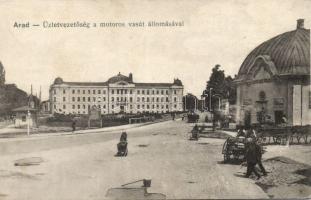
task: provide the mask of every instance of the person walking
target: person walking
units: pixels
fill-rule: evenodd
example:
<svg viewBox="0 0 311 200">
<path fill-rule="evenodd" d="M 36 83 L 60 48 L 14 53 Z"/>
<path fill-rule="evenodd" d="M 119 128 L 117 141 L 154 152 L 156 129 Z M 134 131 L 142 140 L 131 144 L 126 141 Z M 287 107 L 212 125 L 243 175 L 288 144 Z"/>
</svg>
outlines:
<svg viewBox="0 0 311 200">
<path fill-rule="evenodd" d="M 246 152 L 245 159 L 246 157 L 247 167 L 246 178 L 250 178 L 249 177 L 253 172 L 257 177 L 257 179 L 260 179 L 261 177 L 259 173 L 257 171 L 255 167 L 258 162 L 258 151 L 253 138 L 247 138 L 247 143 Z"/>
<path fill-rule="evenodd" d="M 76 129 L 76 121 L 74 119 L 72 122 L 72 131 L 73 133 Z"/>
<path fill-rule="evenodd" d="M 262 148 L 258 142 L 255 142 L 256 150 L 257 159 L 257 163 L 260 169 L 263 174 L 264 177 L 265 175 L 266 177 L 267 173 L 263 165 L 262 164 Z"/>
</svg>

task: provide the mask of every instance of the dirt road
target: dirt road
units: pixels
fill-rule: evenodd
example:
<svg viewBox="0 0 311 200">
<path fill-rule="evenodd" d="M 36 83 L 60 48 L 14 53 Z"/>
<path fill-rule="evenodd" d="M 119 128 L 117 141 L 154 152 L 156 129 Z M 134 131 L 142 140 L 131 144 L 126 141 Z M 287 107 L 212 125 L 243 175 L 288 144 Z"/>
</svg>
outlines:
<svg viewBox="0 0 311 200">
<path fill-rule="evenodd" d="M 246 179 L 235 175 L 242 171 L 238 165 L 227 165 L 221 164 L 222 158 L 221 150 L 224 140 L 203 138 L 198 141 L 188 141 L 190 125 L 182 121 L 170 121 L 131 129 L 128 131 L 129 151 L 128 157 L 120 158 L 112 156 L 116 153 L 116 145 L 120 136 L 120 132 L 111 132 L 73 135 L 69 136 L 55 136 L 26 139 L 0 141 L 0 199 L 103 199 L 108 189 L 112 187 L 117 187 L 125 183 L 144 178 L 152 179 L 152 186 L 148 192 L 163 193 L 169 198 L 267 198 L 266 194 L 250 179 Z M 37 157 L 44 161 L 38 165 L 26 166 L 14 166 L 14 160 Z"/>
</svg>

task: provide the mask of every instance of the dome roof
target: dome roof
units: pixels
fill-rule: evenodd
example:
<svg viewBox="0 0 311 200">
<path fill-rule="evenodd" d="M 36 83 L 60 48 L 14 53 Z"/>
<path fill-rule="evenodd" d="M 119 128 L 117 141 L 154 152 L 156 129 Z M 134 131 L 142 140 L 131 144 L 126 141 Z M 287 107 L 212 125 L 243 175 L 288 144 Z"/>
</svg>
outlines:
<svg viewBox="0 0 311 200">
<path fill-rule="evenodd" d="M 63 83 L 63 79 L 61 77 L 57 77 L 54 81 L 54 84 L 62 84 Z"/>
<path fill-rule="evenodd" d="M 238 75 L 238 79 L 242 79 L 248 72 L 254 63 L 256 59 L 260 56 L 268 57 L 270 61 L 274 64 L 276 71 L 277 75 L 310 75 L 310 29 L 303 29 L 303 20 L 297 20 L 298 22 L 296 30 L 284 33 L 277 36 L 263 43 L 254 49 L 246 58 L 242 64 L 239 71 Z"/>
<path fill-rule="evenodd" d="M 120 81 L 131 82 L 132 82 L 131 78 L 124 75 L 122 75 L 119 71 L 119 74 L 108 79 L 108 83 L 115 83 Z"/>
</svg>

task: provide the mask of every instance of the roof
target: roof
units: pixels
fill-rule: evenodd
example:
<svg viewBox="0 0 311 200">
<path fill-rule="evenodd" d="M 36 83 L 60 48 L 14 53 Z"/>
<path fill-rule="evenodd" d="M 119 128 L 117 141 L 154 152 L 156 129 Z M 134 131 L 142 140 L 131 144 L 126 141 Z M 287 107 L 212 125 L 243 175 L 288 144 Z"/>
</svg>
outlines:
<svg viewBox="0 0 311 200">
<path fill-rule="evenodd" d="M 21 106 L 23 107 L 19 107 L 12 110 L 14 112 L 25 112 L 29 110 L 30 111 L 37 111 L 37 109 L 32 108 L 28 106 Z"/>
<path fill-rule="evenodd" d="M 173 85 L 172 83 L 135 83 L 136 86 L 147 87 L 169 87 Z"/>
<path fill-rule="evenodd" d="M 276 69 L 276 75 L 310 75 L 310 30 L 302 27 L 297 27 L 297 29 L 292 31 L 281 34 L 271 39 L 264 42 L 254 49 L 246 58 L 242 64 L 239 71 L 238 75 L 238 79 L 243 79 L 243 76 L 246 75 L 249 70 L 252 66 L 256 59 L 260 56 L 264 56 L 270 58 L 274 65 Z"/>
<path fill-rule="evenodd" d="M 108 83 L 106 82 L 63 82 L 63 84 L 78 86 L 108 86 Z"/>
<path fill-rule="evenodd" d="M 122 75 L 119 71 L 119 74 L 108 79 L 108 83 L 115 83 L 121 81 L 125 81 L 130 83 L 132 82 L 131 78 L 124 75 Z"/>
<path fill-rule="evenodd" d="M 133 82 L 133 78 L 131 73 L 130 72 L 129 76 L 125 76 L 120 73 L 119 74 L 108 79 L 108 81 L 104 82 L 64 82 L 62 78 L 58 77 L 54 80 L 54 84 L 52 85 L 59 85 L 64 84 L 72 86 L 107 86 L 110 84 L 124 81 L 125 82 L 134 84 L 139 87 L 170 87 L 174 85 L 177 86 L 183 86 L 181 81 L 177 78 L 178 79 L 174 79 L 173 83 L 137 83 Z"/>
</svg>

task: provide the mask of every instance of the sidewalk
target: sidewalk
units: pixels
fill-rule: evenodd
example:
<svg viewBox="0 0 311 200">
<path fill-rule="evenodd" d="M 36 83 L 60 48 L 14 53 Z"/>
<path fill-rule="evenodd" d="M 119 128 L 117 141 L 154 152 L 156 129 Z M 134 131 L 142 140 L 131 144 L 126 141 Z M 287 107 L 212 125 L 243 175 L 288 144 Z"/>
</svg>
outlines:
<svg viewBox="0 0 311 200">
<path fill-rule="evenodd" d="M 118 126 L 99 128 L 80 130 L 78 130 L 74 132 L 70 131 L 53 132 L 41 133 L 31 133 L 31 130 L 30 132 L 30 136 L 27 136 L 27 129 L 8 129 L 4 130 L 0 129 L 2 134 L 9 134 L 11 133 L 13 137 L 8 137 L 0 138 L 0 141 L 7 139 L 15 139 L 17 138 L 24 139 L 40 137 L 58 136 L 73 135 L 91 133 L 100 133 L 118 131 L 126 131 L 126 130 L 138 127 L 143 126 L 149 125 L 157 123 L 163 123 L 171 121 L 172 120 L 158 120 L 160 121 L 146 122 L 147 123 L 130 124 Z M 175 121 L 180 120 L 182 119 L 176 119 L 177 120 Z M 24 133 L 23 135 L 20 133 Z M 18 133 L 18 135 L 15 134 Z"/>
</svg>

